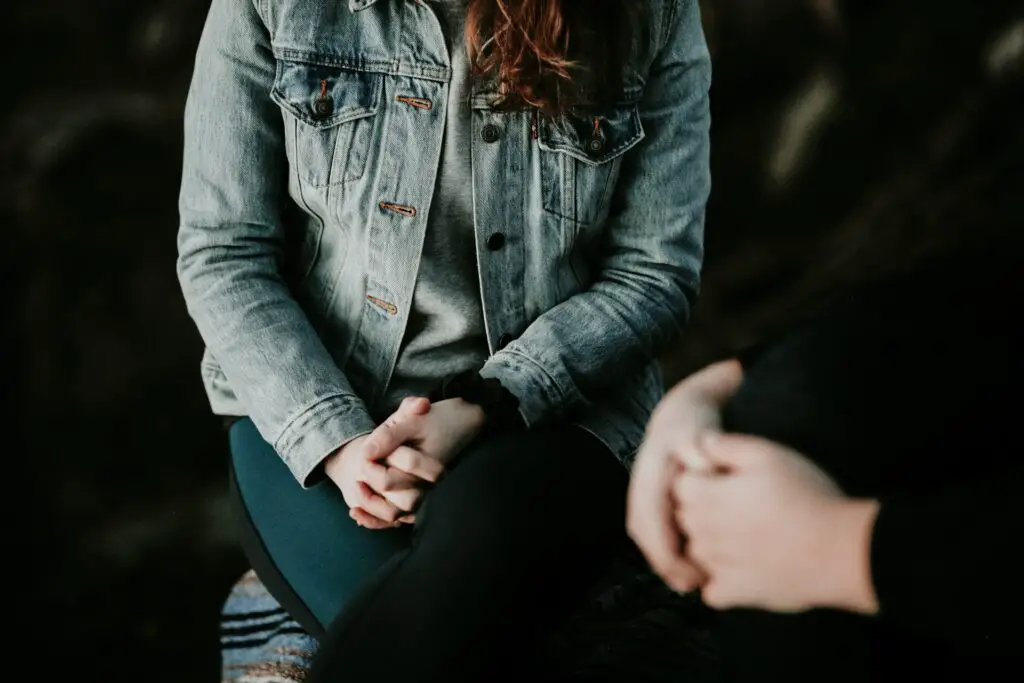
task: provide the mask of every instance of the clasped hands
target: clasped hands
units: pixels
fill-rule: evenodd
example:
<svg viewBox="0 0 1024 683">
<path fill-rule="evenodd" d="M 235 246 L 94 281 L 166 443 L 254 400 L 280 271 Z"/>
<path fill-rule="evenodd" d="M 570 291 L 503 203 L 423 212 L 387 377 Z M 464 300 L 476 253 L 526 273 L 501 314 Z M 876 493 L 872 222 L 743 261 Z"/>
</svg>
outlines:
<svg viewBox="0 0 1024 683">
<path fill-rule="evenodd" d="M 706 604 L 719 609 L 744 607 L 789 612 L 825 607 L 871 614 L 879 609 L 870 576 L 869 549 L 877 502 L 848 499 L 830 477 L 798 452 L 764 439 L 721 432 L 720 409 L 739 387 L 743 374 L 739 362 L 727 361 L 712 365 L 686 379 L 667 394 L 654 413 L 633 469 L 628 499 L 627 530 L 655 571 L 671 587 L 680 592 L 700 590 Z"/>
<path fill-rule="evenodd" d="M 360 525 L 370 529 L 393 528 L 414 522 L 416 510 L 430 486 L 440 478 L 448 465 L 473 439 L 484 426 L 485 416 L 482 409 L 459 398 L 443 400 L 433 404 L 426 398 L 410 397 L 405 399 L 397 410 L 371 434 L 357 437 L 327 458 L 325 465 L 326 475 L 337 485 L 350 509 L 350 516 Z"/>
</svg>

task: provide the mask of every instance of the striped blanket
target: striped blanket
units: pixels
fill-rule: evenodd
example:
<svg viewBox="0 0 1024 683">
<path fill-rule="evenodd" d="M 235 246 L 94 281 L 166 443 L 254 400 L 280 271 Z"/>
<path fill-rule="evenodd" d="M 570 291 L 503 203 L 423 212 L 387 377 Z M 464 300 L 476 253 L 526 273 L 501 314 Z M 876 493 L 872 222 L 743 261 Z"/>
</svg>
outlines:
<svg viewBox="0 0 1024 683">
<path fill-rule="evenodd" d="M 673 595 L 654 577 L 629 565 L 618 566 L 596 591 L 585 607 L 546 641 L 537 670 L 546 672 L 539 680 L 563 683 L 703 683 L 715 680 L 715 656 L 708 633 L 709 613 L 694 599 Z M 248 572 L 236 583 L 223 607 L 221 629 L 222 683 L 302 683 L 317 642 L 286 614 L 253 572 Z"/>
</svg>

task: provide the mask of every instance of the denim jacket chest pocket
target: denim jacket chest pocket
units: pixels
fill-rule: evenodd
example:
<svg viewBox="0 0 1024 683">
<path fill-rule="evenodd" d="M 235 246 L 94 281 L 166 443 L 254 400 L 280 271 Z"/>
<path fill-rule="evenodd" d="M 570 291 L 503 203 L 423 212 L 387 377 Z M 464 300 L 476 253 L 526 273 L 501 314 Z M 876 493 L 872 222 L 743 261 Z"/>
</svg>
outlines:
<svg viewBox="0 0 1024 683">
<path fill-rule="evenodd" d="M 383 85 L 383 74 L 343 68 L 339 66 L 284 60 L 279 59 L 271 97 L 282 109 L 285 121 L 287 152 L 291 166 L 301 181 L 318 188 L 360 180 L 365 172 L 370 145 L 373 120 L 378 111 Z"/>
<path fill-rule="evenodd" d="M 612 188 L 616 182 L 623 155 L 645 138 L 636 104 L 625 104 L 594 110 L 578 109 L 557 119 L 541 117 L 538 132 L 538 144 L 541 150 L 541 175 L 543 207 L 546 211 L 579 225 L 588 226 L 598 222 L 607 210 Z"/>
</svg>

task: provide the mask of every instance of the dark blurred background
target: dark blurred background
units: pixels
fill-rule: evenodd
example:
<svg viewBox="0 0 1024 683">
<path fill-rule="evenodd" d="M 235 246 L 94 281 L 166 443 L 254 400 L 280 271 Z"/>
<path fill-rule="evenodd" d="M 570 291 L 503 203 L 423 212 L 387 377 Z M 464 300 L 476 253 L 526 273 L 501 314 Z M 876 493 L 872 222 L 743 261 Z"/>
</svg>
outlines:
<svg viewBox="0 0 1024 683">
<path fill-rule="evenodd" d="M 5 487 L 12 505 L 6 563 L 16 578 L 7 586 L 27 648 L 8 655 L 14 662 L 27 651 L 39 680 L 97 674 L 103 681 L 218 681 L 217 613 L 231 583 L 245 568 L 224 508 L 225 444 L 217 422 L 208 413 L 197 370 L 202 346 L 182 304 L 174 272 L 182 109 L 195 48 L 208 0 L 6 0 L 0 8 L 0 46 L 6 79 L 0 111 L 0 283 L 10 317 L 2 339 L 8 460 L 15 468 Z M 709 209 L 705 287 L 687 341 L 665 361 L 673 380 L 721 353 L 756 340 L 841 288 L 993 235 L 1021 231 L 1024 145 L 1024 9 L 1017 0 L 711 0 L 702 4 L 715 60 L 713 198 Z M 992 305 L 1020 305 L 1007 293 L 993 292 Z"/>
</svg>

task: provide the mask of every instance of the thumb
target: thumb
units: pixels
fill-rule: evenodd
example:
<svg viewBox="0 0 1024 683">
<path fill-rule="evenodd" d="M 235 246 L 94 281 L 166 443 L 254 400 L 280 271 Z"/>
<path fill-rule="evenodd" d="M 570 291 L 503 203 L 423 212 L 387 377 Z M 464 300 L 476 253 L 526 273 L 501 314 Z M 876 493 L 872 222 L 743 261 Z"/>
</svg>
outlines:
<svg viewBox="0 0 1024 683">
<path fill-rule="evenodd" d="M 714 430 L 705 430 L 697 439 L 697 449 L 701 456 L 713 467 L 717 469 L 731 471 L 746 469 L 759 459 L 764 452 L 765 440 L 760 438 L 747 435 L 731 434 Z"/>
<path fill-rule="evenodd" d="M 743 369 L 739 360 L 731 359 L 729 360 L 716 362 L 698 371 L 683 381 L 687 388 L 704 397 L 716 406 L 721 406 L 736 392 L 743 380 Z"/>
<path fill-rule="evenodd" d="M 364 456 L 366 460 L 376 460 L 385 458 L 392 454 L 397 448 L 414 438 L 419 427 L 415 420 L 406 418 L 415 417 L 407 413 L 403 415 L 403 408 L 400 408 L 394 415 L 376 428 L 368 438 L 365 445 Z"/>
<path fill-rule="evenodd" d="M 428 398 L 417 396 L 408 396 L 402 400 L 399 409 L 400 413 L 412 415 L 422 415 L 427 414 L 430 410 L 431 404 Z"/>
</svg>

